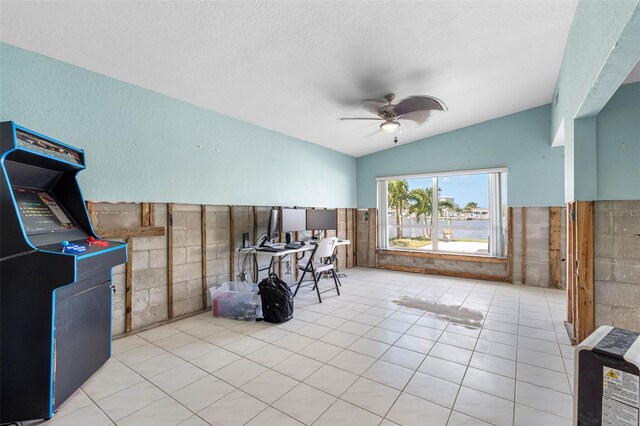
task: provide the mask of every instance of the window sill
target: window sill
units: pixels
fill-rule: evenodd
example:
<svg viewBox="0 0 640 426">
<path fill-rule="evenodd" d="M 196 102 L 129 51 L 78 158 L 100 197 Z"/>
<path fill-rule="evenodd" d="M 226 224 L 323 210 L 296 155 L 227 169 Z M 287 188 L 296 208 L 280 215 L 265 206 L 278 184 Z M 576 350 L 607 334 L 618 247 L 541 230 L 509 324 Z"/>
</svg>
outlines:
<svg viewBox="0 0 640 426">
<path fill-rule="evenodd" d="M 435 259 L 445 260 L 462 261 L 475 262 L 482 263 L 507 264 L 508 258 L 493 257 L 486 255 L 476 255 L 462 254 L 444 253 L 426 252 L 410 250 L 394 249 L 376 249 L 376 253 L 383 255 L 393 255 L 411 257 Z"/>
</svg>

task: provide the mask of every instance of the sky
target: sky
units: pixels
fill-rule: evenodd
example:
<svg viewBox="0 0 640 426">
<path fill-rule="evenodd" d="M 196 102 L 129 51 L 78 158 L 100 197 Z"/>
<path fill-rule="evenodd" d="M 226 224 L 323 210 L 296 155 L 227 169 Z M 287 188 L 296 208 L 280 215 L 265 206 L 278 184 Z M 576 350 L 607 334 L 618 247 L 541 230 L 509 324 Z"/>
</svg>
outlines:
<svg viewBox="0 0 640 426">
<path fill-rule="evenodd" d="M 454 202 L 461 208 L 467 205 L 468 202 L 474 202 L 478 203 L 478 207 L 488 207 L 489 201 L 489 192 L 488 188 L 489 182 L 488 174 L 480 174 L 478 175 L 468 175 L 449 177 L 440 177 L 438 181 L 440 188 L 440 196 L 445 196 L 454 197 Z M 430 188 L 432 185 L 432 178 L 416 178 L 412 179 L 407 179 L 409 186 L 409 190 L 417 188 Z"/>
</svg>

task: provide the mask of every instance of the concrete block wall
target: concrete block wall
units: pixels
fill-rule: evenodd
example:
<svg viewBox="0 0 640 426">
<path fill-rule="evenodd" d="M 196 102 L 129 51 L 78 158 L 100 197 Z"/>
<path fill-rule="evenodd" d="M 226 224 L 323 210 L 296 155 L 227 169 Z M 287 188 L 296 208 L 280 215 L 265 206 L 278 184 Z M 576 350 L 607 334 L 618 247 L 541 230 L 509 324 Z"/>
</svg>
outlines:
<svg viewBox="0 0 640 426">
<path fill-rule="evenodd" d="M 350 240 L 353 246 L 339 246 L 337 250 L 339 270 L 343 270 L 354 266 L 354 259 L 355 261 L 354 251 L 357 244 L 354 237 L 354 231 L 355 227 L 353 215 L 353 209 L 338 209 L 338 226 L 337 235 L 334 231 L 333 235 L 338 237 L 340 239 Z"/>
<path fill-rule="evenodd" d="M 167 284 L 167 236 L 158 236 L 154 237 L 144 237 L 130 239 L 133 248 L 132 267 L 132 329 L 142 328 L 147 325 L 166 320 L 168 316 L 167 303 L 168 299 Z M 155 226 L 165 227 L 166 233 L 167 219 L 167 211 L 166 204 L 154 204 L 154 216 Z M 141 218 L 139 218 L 136 226 L 141 226 Z"/>
<path fill-rule="evenodd" d="M 230 208 L 227 206 L 206 206 L 206 241 L 207 251 L 206 255 L 207 267 L 207 286 L 208 288 L 230 280 Z"/>
<path fill-rule="evenodd" d="M 595 285 L 595 318 L 596 326 L 605 325 L 610 325 L 640 332 L 640 199 L 630 201 L 597 201 L 594 205 L 594 263 Z"/>
<path fill-rule="evenodd" d="M 357 229 L 356 233 L 357 247 L 357 265 L 364 267 L 376 267 L 376 237 L 377 233 L 376 224 L 376 219 L 377 209 L 368 209 L 366 210 L 358 210 L 357 215 Z"/>
<path fill-rule="evenodd" d="M 98 227 L 105 228 L 128 228 L 140 226 L 141 220 L 141 208 L 140 204 L 134 203 L 93 203 L 93 224 L 94 228 Z M 112 320 L 113 334 L 116 335 L 124 333 L 125 327 L 125 282 L 126 268 L 124 264 L 113 268 L 112 273 L 112 283 L 115 288 L 115 294 L 113 295 L 112 306 L 113 315 Z"/>
<path fill-rule="evenodd" d="M 456 272 L 482 275 L 489 277 L 507 277 L 507 267 L 506 263 L 501 264 L 495 263 L 484 263 L 469 261 L 429 258 L 412 257 L 399 254 L 385 254 L 379 253 L 377 257 L 378 266 L 383 267 L 387 265 L 391 266 L 423 268 L 439 271 Z"/>
<path fill-rule="evenodd" d="M 346 234 L 347 218 L 347 209 L 338 209 L 337 214 L 338 230 L 339 238 L 347 238 Z M 339 270 L 347 269 L 347 264 L 346 247 L 339 247 L 337 250 L 338 262 L 337 262 Z M 332 232 L 333 236 L 337 236 L 335 232 Z M 350 209 L 349 212 L 350 215 Z"/>
<path fill-rule="evenodd" d="M 202 309 L 202 254 L 201 231 L 201 205 L 174 204 L 173 211 L 173 315 L 180 316 Z"/>
<path fill-rule="evenodd" d="M 254 265 L 251 257 L 243 265 L 244 257 L 238 250 L 242 245 L 242 233 L 249 233 L 252 242 L 256 242 L 261 233 L 265 233 L 271 207 L 237 206 L 220 206 L 204 205 L 206 220 L 206 282 L 207 288 L 229 281 L 239 281 L 244 269 L 248 280 L 253 279 Z M 130 239 L 133 253 L 129 260 L 132 268 L 132 331 L 138 330 L 168 320 L 167 215 L 167 203 L 154 203 L 154 226 L 165 228 L 165 236 L 137 237 Z M 173 204 L 173 308 L 174 318 L 202 311 L 202 205 Z M 142 227 L 142 208 L 140 203 L 92 203 L 93 227 L 107 229 L 129 229 Z M 113 301 L 113 335 L 125 334 L 125 305 L 126 265 L 120 265 L 111 272 L 116 291 Z M 291 273 L 287 275 L 287 264 L 276 270 L 289 283 L 296 283 L 295 261 L 290 265 Z M 269 266 L 270 256 L 258 256 L 258 270 Z M 342 227 L 338 232 L 339 238 L 346 238 L 346 233 Z M 258 280 L 266 277 L 266 271 L 259 273 Z M 335 231 L 328 231 L 327 236 L 337 235 Z M 233 233 L 231 229 L 231 212 L 233 212 Z M 353 250 L 354 244 L 343 250 Z M 348 257 L 353 258 L 353 252 L 349 251 Z"/>
<path fill-rule="evenodd" d="M 549 236 L 550 224 L 548 207 L 526 207 L 526 275 L 525 284 L 533 286 L 550 287 Z M 522 231 L 522 208 L 513 208 L 513 283 L 523 284 L 522 267 L 523 260 Z M 566 256 L 566 207 L 561 209 L 561 256 L 563 260 Z M 566 288 L 566 262 L 561 262 L 561 288 Z"/>
<path fill-rule="evenodd" d="M 526 285 L 545 287 L 550 287 L 549 238 L 549 207 L 527 207 L 526 212 Z M 522 270 L 522 208 L 513 208 L 513 256 L 513 283 L 523 283 Z M 566 208 L 562 208 L 561 219 L 561 251 L 563 260 L 566 255 Z M 565 277 L 566 263 L 561 262 L 561 280 L 562 288 L 566 288 L 566 281 Z"/>
</svg>

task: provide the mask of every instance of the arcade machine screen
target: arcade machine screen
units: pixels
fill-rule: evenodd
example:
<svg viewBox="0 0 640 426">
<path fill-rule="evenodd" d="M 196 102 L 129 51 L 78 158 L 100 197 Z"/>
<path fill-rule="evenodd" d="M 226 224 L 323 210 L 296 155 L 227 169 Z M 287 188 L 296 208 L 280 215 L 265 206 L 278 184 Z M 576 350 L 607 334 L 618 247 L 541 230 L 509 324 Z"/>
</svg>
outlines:
<svg viewBox="0 0 640 426">
<path fill-rule="evenodd" d="M 51 233 L 70 231 L 77 229 L 75 225 L 51 195 L 47 192 L 24 188 L 18 188 L 14 187 L 14 193 L 19 210 L 28 235 Z"/>
</svg>

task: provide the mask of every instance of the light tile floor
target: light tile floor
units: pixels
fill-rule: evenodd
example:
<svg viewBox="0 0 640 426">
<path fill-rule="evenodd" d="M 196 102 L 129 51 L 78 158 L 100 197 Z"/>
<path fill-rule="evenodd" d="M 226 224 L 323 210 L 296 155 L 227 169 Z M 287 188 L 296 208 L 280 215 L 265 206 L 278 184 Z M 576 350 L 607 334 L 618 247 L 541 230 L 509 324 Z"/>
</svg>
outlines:
<svg viewBox="0 0 640 426">
<path fill-rule="evenodd" d="M 573 353 L 563 326 L 566 304 L 564 291 L 496 283 L 356 268 L 346 271 L 341 296 L 325 292 L 322 305 L 317 303 L 316 295 L 303 287 L 296 300 L 295 319 L 280 325 L 213 318 L 208 312 L 113 341 L 113 358 L 62 406 L 48 425 L 278 425 L 534 425 L 559 426 L 571 424 Z M 444 303 L 481 312 L 483 319 L 478 327 L 463 326 L 437 315 L 393 303 L 403 296 Z M 321 286 L 331 287 L 328 279 Z"/>
</svg>

